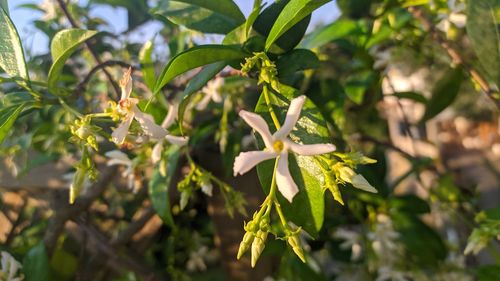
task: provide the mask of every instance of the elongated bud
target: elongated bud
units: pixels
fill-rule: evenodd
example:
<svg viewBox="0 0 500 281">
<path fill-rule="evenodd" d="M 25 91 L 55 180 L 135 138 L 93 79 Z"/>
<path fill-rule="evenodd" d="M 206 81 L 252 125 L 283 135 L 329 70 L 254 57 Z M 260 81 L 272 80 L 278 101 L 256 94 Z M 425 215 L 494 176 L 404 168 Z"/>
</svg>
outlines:
<svg viewBox="0 0 500 281">
<path fill-rule="evenodd" d="M 85 171 L 80 168 L 77 168 L 77 170 L 74 175 L 72 184 L 70 185 L 70 189 L 69 204 L 73 204 L 78 196 L 82 190 L 84 185 L 85 175 Z"/>
<path fill-rule="evenodd" d="M 295 254 L 301 259 L 301 261 L 305 263 L 305 258 L 303 250 L 299 239 L 297 235 L 295 234 L 291 236 L 289 236 L 287 240 Z"/>
<path fill-rule="evenodd" d="M 265 242 L 267 238 L 268 232 L 266 232 L 259 230 L 255 236 L 255 238 L 252 244 L 251 254 L 251 264 L 252 268 L 255 267 L 256 263 L 265 247 Z"/>
<path fill-rule="evenodd" d="M 240 244 L 237 256 L 238 261 L 244 253 L 249 249 L 252 244 L 252 243 L 254 240 L 254 234 L 251 232 L 246 232 Z"/>
</svg>

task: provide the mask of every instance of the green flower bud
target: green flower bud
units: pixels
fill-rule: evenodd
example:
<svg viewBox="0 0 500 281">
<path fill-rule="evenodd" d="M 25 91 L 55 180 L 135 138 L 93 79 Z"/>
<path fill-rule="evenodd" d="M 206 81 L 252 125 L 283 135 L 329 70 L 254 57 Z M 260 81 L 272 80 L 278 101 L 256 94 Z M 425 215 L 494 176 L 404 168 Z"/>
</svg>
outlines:
<svg viewBox="0 0 500 281">
<path fill-rule="evenodd" d="M 255 236 L 255 237 L 252 244 L 251 253 L 251 264 L 252 268 L 255 267 L 256 263 L 265 247 L 265 242 L 267 238 L 268 232 L 265 232 L 261 230 L 259 230 Z"/>
<path fill-rule="evenodd" d="M 299 239 L 296 233 L 293 235 L 288 237 L 287 240 L 287 241 L 296 255 L 301 259 L 301 261 L 305 263 L 305 258 L 303 250 Z"/>
<path fill-rule="evenodd" d="M 251 245 L 254 240 L 255 235 L 251 232 L 246 232 L 240 244 L 237 256 L 238 261 L 244 253 L 249 249 Z"/>
<path fill-rule="evenodd" d="M 70 186 L 69 204 L 74 204 L 76 198 L 81 192 L 83 188 L 84 184 L 86 171 L 80 168 L 76 168 L 78 169 L 74 175 L 72 184 Z"/>
</svg>

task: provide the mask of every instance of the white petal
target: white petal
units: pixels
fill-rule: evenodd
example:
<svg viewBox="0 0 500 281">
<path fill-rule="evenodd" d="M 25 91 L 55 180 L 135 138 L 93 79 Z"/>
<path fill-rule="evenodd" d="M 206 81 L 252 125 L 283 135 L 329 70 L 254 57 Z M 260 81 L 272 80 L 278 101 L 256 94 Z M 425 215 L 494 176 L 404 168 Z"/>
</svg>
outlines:
<svg viewBox="0 0 500 281">
<path fill-rule="evenodd" d="M 155 139 L 162 139 L 168 134 L 167 130 L 156 124 L 152 116 L 148 114 L 142 112 L 137 108 L 134 109 L 135 114 L 134 118 L 138 121 L 146 135 L 150 136 Z"/>
<path fill-rule="evenodd" d="M 362 175 L 358 174 L 357 174 L 352 178 L 352 182 L 351 182 L 354 187 L 365 191 L 374 193 L 378 193 L 378 192 Z"/>
<path fill-rule="evenodd" d="M 111 150 L 113 151 L 106 152 L 105 155 L 106 157 L 110 158 L 107 165 L 109 166 L 111 165 L 115 165 L 119 164 L 124 165 L 131 165 L 132 162 L 131 161 L 126 154 L 118 150 Z"/>
<path fill-rule="evenodd" d="M 323 154 L 332 152 L 336 150 L 336 149 L 335 145 L 331 144 L 313 144 L 303 145 L 295 143 L 291 141 L 287 140 L 286 143 L 289 148 L 295 153 L 299 155 L 306 156 L 320 155 Z"/>
<path fill-rule="evenodd" d="M 278 166 L 276 172 L 276 182 L 278 189 L 285 198 L 291 203 L 294 197 L 298 192 L 298 188 L 293 179 L 290 173 L 288 165 L 288 153 L 282 152 L 278 161 Z"/>
<path fill-rule="evenodd" d="M 155 164 L 161 159 L 161 155 L 163 150 L 163 140 L 158 141 L 153 148 L 151 155 L 151 159 L 153 164 Z"/>
<path fill-rule="evenodd" d="M 113 131 L 112 136 L 112 141 L 117 144 L 122 144 L 124 141 L 128 133 L 129 128 L 133 119 L 131 115 L 130 117 L 125 120 Z"/>
<path fill-rule="evenodd" d="M 174 136 L 170 135 L 166 135 L 165 138 L 169 143 L 174 144 L 179 146 L 183 146 L 187 144 L 189 140 L 189 138 L 185 137 Z"/>
<path fill-rule="evenodd" d="M 178 113 L 178 104 L 169 104 L 168 108 L 168 112 L 166 116 L 161 125 L 161 127 L 165 128 L 166 129 L 170 127 L 175 121 L 177 117 Z"/>
<path fill-rule="evenodd" d="M 197 104 L 196 108 L 198 111 L 202 111 L 202 110 L 206 109 L 207 106 L 211 99 L 211 96 L 207 94 L 205 94 L 202 100 Z"/>
<path fill-rule="evenodd" d="M 130 67 L 124 74 L 121 80 L 120 79 L 121 95 L 121 100 L 125 100 L 125 99 L 129 98 L 132 90 L 132 79 L 131 74 L 132 70 Z"/>
<path fill-rule="evenodd" d="M 206 184 L 205 184 L 201 186 L 201 191 L 205 194 L 210 197 L 212 197 L 213 193 L 213 185 L 210 183 Z"/>
<path fill-rule="evenodd" d="M 289 108 L 286 115 L 285 121 L 281 128 L 273 135 L 277 139 L 282 139 L 289 135 L 291 131 L 292 131 L 300 116 L 301 111 L 304 103 L 306 100 L 306 96 L 302 95 L 291 101 Z"/>
<path fill-rule="evenodd" d="M 233 167 L 234 176 L 241 175 L 247 172 L 259 163 L 273 158 L 277 157 L 276 153 L 269 151 L 252 151 L 250 152 L 243 152 L 238 155 L 235 159 Z"/>
<path fill-rule="evenodd" d="M 267 148 L 272 149 L 273 147 L 272 137 L 267 124 L 265 120 L 259 115 L 255 113 L 250 112 L 243 110 L 239 111 L 239 116 L 250 126 L 261 135 Z"/>
<path fill-rule="evenodd" d="M 221 103 L 222 101 L 222 97 L 219 93 L 218 91 L 214 91 L 211 96 L 212 101 L 216 103 Z"/>
</svg>

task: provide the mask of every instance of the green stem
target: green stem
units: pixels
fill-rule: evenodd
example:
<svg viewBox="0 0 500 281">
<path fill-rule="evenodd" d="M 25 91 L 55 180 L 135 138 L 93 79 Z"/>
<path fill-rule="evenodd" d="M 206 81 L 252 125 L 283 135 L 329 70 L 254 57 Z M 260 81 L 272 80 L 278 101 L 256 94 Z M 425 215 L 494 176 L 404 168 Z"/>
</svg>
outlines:
<svg viewBox="0 0 500 281">
<path fill-rule="evenodd" d="M 83 115 L 68 105 L 63 99 L 59 99 L 60 104 L 68 111 L 73 114 L 77 117 L 81 118 L 82 116 L 83 118 Z"/>
<path fill-rule="evenodd" d="M 275 113 L 271 103 L 269 94 L 269 90 L 267 85 L 264 85 L 263 89 L 263 93 L 268 109 L 274 124 L 276 128 L 276 130 L 279 130 L 281 126 L 279 121 Z"/>
<path fill-rule="evenodd" d="M 276 197 L 276 191 L 277 187 L 276 180 L 276 172 L 278 164 L 279 158 L 281 157 L 277 157 L 275 162 L 274 171 L 271 184 L 270 192 L 268 198 L 270 198 L 269 203 L 267 204 L 271 205 L 274 204 L 279 217 L 281 222 L 283 226 L 287 226 L 287 221 L 283 213 L 280 205 Z M 269 207 L 270 211 L 271 207 Z"/>
</svg>

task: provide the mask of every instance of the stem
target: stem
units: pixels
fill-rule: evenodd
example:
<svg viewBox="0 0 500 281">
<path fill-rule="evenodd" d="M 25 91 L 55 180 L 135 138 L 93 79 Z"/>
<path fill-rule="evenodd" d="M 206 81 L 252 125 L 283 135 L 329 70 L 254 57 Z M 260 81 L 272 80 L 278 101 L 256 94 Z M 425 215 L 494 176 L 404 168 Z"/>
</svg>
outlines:
<svg viewBox="0 0 500 281">
<path fill-rule="evenodd" d="M 270 192 L 268 196 L 269 200 L 268 205 L 269 212 L 273 203 L 274 204 L 279 217 L 281 222 L 283 226 L 287 226 L 287 221 L 283 213 L 280 205 L 276 197 L 276 191 L 277 187 L 276 180 L 276 172 L 278 164 L 279 158 L 281 157 L 277 157 L 275 162 L 274 171 L 271 184 Z"/>
<path fill-rule="evenodd" d="M 84 116 L 83 115 L 68 105 L 63 99 L 59 99 L 59 101 L 63 108 L 65 108 L 67 111 L 80 118 Z"/>
<path fill-rule="evenodd" d="M 276 128 L 276 130 L 279 130 L 281 126 L 280 127 L 280 123 L 277 117 L 271 104 L 270 98 L 269 95 L 269 90 L 267 85 L 264 85 L 263 89 L 263 93 L 268 109 L 274 124 Z"/>
</svg>

